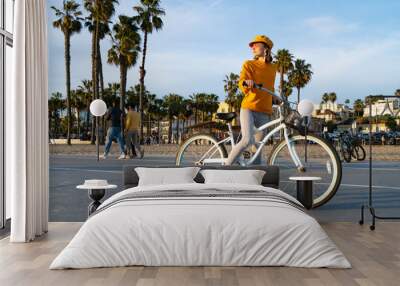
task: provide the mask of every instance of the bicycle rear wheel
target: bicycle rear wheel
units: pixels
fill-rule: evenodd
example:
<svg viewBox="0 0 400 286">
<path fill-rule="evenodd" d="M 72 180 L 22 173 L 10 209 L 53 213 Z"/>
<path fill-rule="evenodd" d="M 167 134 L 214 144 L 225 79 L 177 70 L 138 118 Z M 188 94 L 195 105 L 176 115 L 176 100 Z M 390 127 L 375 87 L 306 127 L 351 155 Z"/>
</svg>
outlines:
<svg viewBox="0 0 400 286">
<path fill-rule="evenodd" d="M 271 165 L 277 165 L 280 169 L 280 189 L 296 197 L 296 183 L 290 180 L 289 177 L 299 175 L 304 176 L 321 177 L 321 180 L 314 183 L 313 188 L 313 208 L 318 207 L 328 202 L 335 194 L 340 184 L 342 175 L 342 166 L 338 154 L 331 144 L 325 139 L 311 135 L 307 135 L 307 161 L 305 161 L 305 137 L 301 135 L 295 135 L 290 137 L 291 144 L 296 152 L 305 169 L 301 170 L 297 169 L 289 153 L 288 147 L 284 139 L 275 145 L 269 157 L 268 162 Z"/>
<path fill-rule="evenodd" d="M 222 144 L 218 144 L 218 142 L 213 136 L 206 134 L 198 134 L 189 138 L 181 144 L 176 156 L 176 165 L 181 166 L 200 166 L 205 164 L 204 161 L 206 159 L 215 159 L 220 162 L 212 163 L 206 165 L 222 165 L 222 160 L 228 156 L 225 146 Z"/>
</svg>

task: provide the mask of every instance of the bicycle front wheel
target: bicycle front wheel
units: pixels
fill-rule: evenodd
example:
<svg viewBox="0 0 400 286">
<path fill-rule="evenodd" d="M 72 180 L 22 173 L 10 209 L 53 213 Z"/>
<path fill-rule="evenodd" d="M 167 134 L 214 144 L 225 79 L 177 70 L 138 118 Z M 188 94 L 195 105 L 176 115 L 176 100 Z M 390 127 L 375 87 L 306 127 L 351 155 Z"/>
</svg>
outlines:
<svg viewBox="0 0 400 286">
<path fill-rule="evenodd" d="M 358 160 L 359 161 L 363 161 L 365 159 L 366 155 L 366 153 L 364 149 L 361 145 L 355 145 L 353 148 L 353 150 L 352 157 Z"/>
<path fill-rule="evenodd" d="M 183 142 L 178 151 L 176 157 L 176 165 L 181 166 L 201 166 L 206 164 L 204 160 L 210 159 L 216 161 L 213 163 L 207 163 L 207 165 L 223 165 L 223 159 L 228 156 L 225 146 L 222 144 L 218 144 L 218 142 L 213 136 L 206 134 L 198 134 L 189 138 L 184 142 Z"/>
<path fill-rule="evenodd" d="M 271 165 L 277 165 L 280 169 L 280 189 L 296 197 L 296 183 L 288 178 L 294 176 L 306 176 L 319 177 L 322 179 L 313 183 L 313 208 L 318 207 L 328 202 L 335 194 L 340 185 L 342 174 L 342 166 L 338 154 L 331 144 L 325 139 L 311 135 L 307 135 L 307 147 L 305 137 L 301 135 L 295 135 L 290 137 L 291 146 L 298 156 L 304 168 L 299 170 L 295 165 L 290 155 L 286 141 L 283 140 L 276 144 L 271 152 L 268 162 Z M 305 156 L 307 154 L 307 159 Z"/>
<path fill-rule="evenodd" d="M 350 143 L 343 142 L 341 150 L 342 156 L 344 160 L 348 163 L 352 162 L 351 161 L 352 155 L 352 145 L 351 147 Z"/>
</svg>

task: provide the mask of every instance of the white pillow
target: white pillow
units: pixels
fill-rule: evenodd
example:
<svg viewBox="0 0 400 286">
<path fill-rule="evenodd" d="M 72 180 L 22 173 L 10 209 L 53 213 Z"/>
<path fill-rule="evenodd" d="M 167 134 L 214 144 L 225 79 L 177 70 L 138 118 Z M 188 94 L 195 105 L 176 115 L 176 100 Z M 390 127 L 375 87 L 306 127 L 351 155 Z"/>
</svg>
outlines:
<svg viewBox="0 0 400 286">
<path fill-rule="evenodd" d="M 225 183 L 244 184 L 257 185 L 261 185 L 263 177 L 266 172 L 262 170 L 225 170 L 207 169 L 205 170 L 201 170 L 200 172 L 204 178 L 206 183 Z"/>
<path fill-rule="evenodd" d="M 139 177 L 138 186 L 159 185 L 172 184 L 176 184 L 195 183 L 194 179 L 200 169 L 199 167 L 170 168 L 156 168 L 137 167 L 135 170 Z"/>
</svg>

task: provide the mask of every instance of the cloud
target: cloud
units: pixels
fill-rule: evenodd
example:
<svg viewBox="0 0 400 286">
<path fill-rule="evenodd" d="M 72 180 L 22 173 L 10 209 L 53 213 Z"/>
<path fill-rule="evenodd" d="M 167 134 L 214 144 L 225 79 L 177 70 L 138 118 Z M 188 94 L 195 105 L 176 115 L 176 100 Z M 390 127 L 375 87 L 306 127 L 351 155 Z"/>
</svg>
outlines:
<svg viewBox="0 0 400 286">
<path fill-rule="evenodd" d="M 335 34 L 342 33 L 352 32 L 357 30 L 359 26 L 357 23 L 346 23 L 342 22 L 336 18 L 331 16 L 320 16 L 308 18 L 304 20 L 304 25 L 309 28 L 319 33 L 327 35 L 331 35 Z"/>
<path fill-rule="evenodd" d="M 400 50 L 400 33 L 395 33 L 382 38 L 379 37 L 364 39 L 357 38 L 352 41 L 333 46 L 317 47 L 308 46 L 297 49 L 297 54 L 300 58 L 304 58 L 312 64 L 314 73 L 313 79 L 310 83 L 304 90 L 304 94 L 306 94 L 316 101 L 320 100 L 320 96 L 324 92 L 334 91 L 338 93 L 338 97 L 341 101 L 347 98 L 358 98 L 366 96 L 370 94 L 392 94 L 396 87 L 400 86 L 400 81 L 396 75 L 400 73 L 400 66 L 394 63 L 400 62 L 400 55 L 397 50 Z"/>
<path fill-rule="evenodd" d="M 208 6 L 212 8 L 213 7 L 219 6 L 223 1 L 224 0 L 213 0 L 215 1 L 211 1 L 211 2 Z"/>
</svg>

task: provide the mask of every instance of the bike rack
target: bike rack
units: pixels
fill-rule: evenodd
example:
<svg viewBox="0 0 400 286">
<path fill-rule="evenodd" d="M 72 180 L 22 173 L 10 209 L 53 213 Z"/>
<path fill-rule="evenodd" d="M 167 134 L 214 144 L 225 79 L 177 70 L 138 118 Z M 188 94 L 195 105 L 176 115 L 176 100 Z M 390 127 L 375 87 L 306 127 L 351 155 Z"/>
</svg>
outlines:
<svg viewBox="0 0 400 286">
<path fill-rule="evenodd" d="M 372 186 L 372 123 L 371 125 L 372 117 L 372 105 L 370 101 L 369 108 L 369 188 L 368 203 L 366 206 L 364 203 L 361 207 L 361 218 L 359 222 L 360 226 L 364 224 L 364 210 L 365 208 L 369 209 L 370 213 L 372 217 L 372 223 L 370 226 L 370 230 L 375 230 L 375 225 L 376 219 L 389 220 L 399 220 L 400 217 L 392 217 L 380 216 L 376 215 L 375 207 L 373 207 Z M 370 99 L 377 98 L 381 99 L 384 98 L 399 98 L 398 96 L 390 95 L 371 95 L 366 97 L 366 99 Z"/>
</svg>

